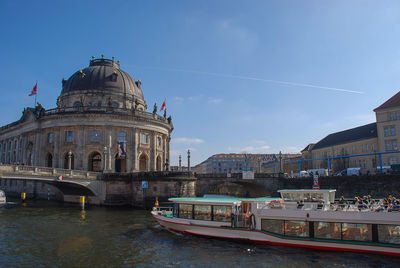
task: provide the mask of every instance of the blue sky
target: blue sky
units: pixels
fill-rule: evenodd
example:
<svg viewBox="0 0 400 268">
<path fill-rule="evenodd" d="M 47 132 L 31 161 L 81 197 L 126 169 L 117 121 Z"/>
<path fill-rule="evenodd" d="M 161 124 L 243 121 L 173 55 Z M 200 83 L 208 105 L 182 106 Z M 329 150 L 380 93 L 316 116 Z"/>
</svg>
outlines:
<svg viewBox="0 0 400 268">
<path fill-rule="evenodd" d="M 121 68 L 142 81 L 142 89 L 150 112 L 155 102 L 160 106 L 166 98 L 168 114 L 172 116 L 175 128 L 171 143 L 171 163 L 176 164 L 181 153 L 186 164 L 186 149 L 191 148 L 192 163 L 196 164 L 217 153 L 243 152 L 254 153 L 297 153 L 309 143 L 318 141 L 329 134 L 375 121 L 374 109 L 400 90 L 400 1 L 340 1 L 308 0 L 245 1 L 27 1 L 1 0 L 0 5 L 0 47 L 2 62 L 0 66 L 0 126 L 19 119 L 25 106 L 33 106 L 34 98 L 27 95 L 38 80 L 38 101 L 46 108 L 54 108 L 61 89 L 61 80 L 69 78 L 74 72 L 87 66 L 91 56 L 115 57 L 121 61 Z"/>
</svg>

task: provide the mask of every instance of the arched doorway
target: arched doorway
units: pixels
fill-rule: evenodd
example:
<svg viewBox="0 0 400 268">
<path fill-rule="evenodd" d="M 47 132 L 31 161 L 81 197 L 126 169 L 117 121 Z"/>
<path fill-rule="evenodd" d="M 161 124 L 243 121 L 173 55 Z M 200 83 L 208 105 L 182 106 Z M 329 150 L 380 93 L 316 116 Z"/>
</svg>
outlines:
<svg viewBox="0 0 400 268">
<path fill-rule="evenodd" d="M 158 171 L 162 171 L 161 162 L 161 156 L 157 156 L 156 163 L 156 170 Z"/>
<path fill-rule="evenodd" d="M 51 153 L 48 153 L 46 157 L 46 167 L 52 167 L 53 165 L 53 158 Z"/>
<path fill-rule="evenodd" d="M 64 157 L 64 169 L 74 169 L 74 155 L 72 152 L 71 157 L 71 166 L 69 166 L 69 152 L 67 152 Z"/>
<path fill-rule="evenodd" d="M 92 152 L 89 156 L 89 162 L 88 169 L 89 171 L 100 172 L 102 169 L 102 158 L 100 153 L 96 152 Z"/>
<path fill-rule="evenodd" d="M 117 153 L 115 156 L 115 172 L 126 172 L 126 157 L 117 156 L 119 155 Z"/>
<path fill-rule="evenodd" d="M 142 171 L 148 171 L 148 159 L 146 154 L 142 153 L 139 158 L 139 170 Z"/>
</svg>

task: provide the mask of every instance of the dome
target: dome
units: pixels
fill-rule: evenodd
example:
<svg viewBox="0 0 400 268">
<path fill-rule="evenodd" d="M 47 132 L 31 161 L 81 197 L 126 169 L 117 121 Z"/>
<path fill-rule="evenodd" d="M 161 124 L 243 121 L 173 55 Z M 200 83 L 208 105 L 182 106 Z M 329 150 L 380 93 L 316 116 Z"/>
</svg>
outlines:
<svg viewBox="0 0 400 268">
<path fill-rule="evenodd" d="M 133 96 L 144 101 L 143 94 L 141 88 L 141 81 L 136 81 L 127 73 L 120 69 L 119 61 L 118 63 L 113 60 L 101 58 L 102 59 L 93 59 L 90 62 L 89 67 L 76 72 L 67 80 L 63 80 L 62 85 L 62 90 L 61 95 L 74 93 L 81 94 L 85 91 L 89 90 L 102 91 L 103 94 L 124 94 Z"/>
</svg>

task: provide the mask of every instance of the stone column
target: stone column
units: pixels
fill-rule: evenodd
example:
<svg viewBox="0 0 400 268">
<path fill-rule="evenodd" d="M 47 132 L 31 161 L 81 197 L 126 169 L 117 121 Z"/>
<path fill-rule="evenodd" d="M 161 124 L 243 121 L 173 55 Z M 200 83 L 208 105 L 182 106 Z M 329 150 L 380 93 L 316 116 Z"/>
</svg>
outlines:
<svg viewBox="0 0 400 268">
<path fill-rule="evenodd" d="M 86 144 L 85 140 L 86 140 L 85 132 L 85 128 L 82 126 L 78 126 L 77 135 L 77 149 L 75 153 L 76 157 L 76 159 L 74 159 L 74 164 L 76 169 L 81 170 L 87 170 L 87 165 L 85 165 L 86 162 L 84 158 L 85 158 L 85 151 L 84 144 Z"/>
<path fill-rule="evenodd" d="M 131 172 L 133 165 L 133 161 L 134 161 L 133 157 L 134 143 L 133 144 L 134 137 L 133 137 L 134 135 L 132 131 L 128 131 L 130 132 L 127 132 L 126 149 L 126 170 L 127 172 Z"/>
<path fill-rule="evenodd" d="M 166 151 L 166 162 L 168 162 L 168 166 L 167 171 L 171 170 L 170 169 L 170 165 L 171 161 L 170 156 L 170 139 L 171 141 L 170 135 L 168 135 L 166 145 L 167 150 Z"/>
<path fill-rule="evenodd" d="M 34 156 L 32 165 L 36 166 L 40 165 L 39 162 L 40 158 L 39 160 L 40 143 L 40 136 L 39 131 L 36 131 L 35 135 L 34 150 L 33 148 Z"/>
<path fill-rule="evenodd" d="M 151 132 L 150 137 L 150 171 L 155 171 L 156 169 L 156 137 L 155 132 Z"/>
<path fill-rule="evenodd" d="M 139 169 L 138 151 L 139 139 L 139 131 L 135 127 L 133 136 L 134 134 L 133 148 L 132 152 L 133 156 L 132 158 L 133 164 L 133 171 L 138 171 Z"/>
<path fill-rule="evenodd" d="M 59 168 L 60 166 L 60 154 L 59 150 L 61 146 L 60 137 L 60 130 L 59 128 L 55 130 L 54 133 L 53 146 L 54 144 L 53 153 L 53 167 L 55 168 Z"/>
<path fill-rule="evenodd" d="M 107 131 L 108 132 L 107 136 L 108 140 L 108 146 L 107 144 L 108 150 L 108 157 L 107 162 L 108 166 L 107 169 L 108 171 L 112 171 L 113 170 L 112 167 L 112 129 L 110 126 Z"/>
</svg>

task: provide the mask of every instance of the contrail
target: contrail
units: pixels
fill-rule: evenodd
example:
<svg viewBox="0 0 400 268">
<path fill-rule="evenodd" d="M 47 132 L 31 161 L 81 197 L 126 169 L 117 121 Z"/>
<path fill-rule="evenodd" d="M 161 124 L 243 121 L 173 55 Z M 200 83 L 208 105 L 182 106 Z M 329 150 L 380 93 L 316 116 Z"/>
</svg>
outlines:
<svg viewBox="0 0 400 268">
<path fill-rule="evenodd" d="M 220 77 L 233 78 L 245 80 L 259 81 L 264 82 L 271 83 L 288 85 L 304 87 L 324 89 L 334 91 L 344 92 L 349 93 L 364 94 L 364 92 L 355 90 L 351 90 L 347 89 L 331 87 L 322 86 L 310 84 L 285 81 L 267 79 L 252 77 L 243 76 L 226 74 L 220 73 L 215 73 L 200 71 L 171 68 L 150 67 L 146 66 L 134 65 L 129 65 L 129 66 L 142 68 L 146 69 L 161 70 L 166 71 L 183 72 L 190 73 L 207 75 Z"/>
</svg>

